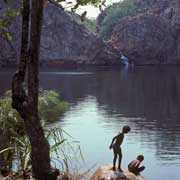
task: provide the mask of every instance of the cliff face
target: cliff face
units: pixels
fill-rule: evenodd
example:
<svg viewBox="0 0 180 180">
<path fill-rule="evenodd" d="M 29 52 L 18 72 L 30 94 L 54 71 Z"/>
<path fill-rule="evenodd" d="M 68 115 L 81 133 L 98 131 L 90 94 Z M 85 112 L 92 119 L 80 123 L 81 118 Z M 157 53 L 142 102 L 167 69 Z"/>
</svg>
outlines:
<svg viewBox="0 0 180 180">
<path fill-rule="evenodd" d="M 128 16 L 121 19 L 118 23 L 113 30 L 111 38 L 115 46 L 119 49 L 131 60 L 136 64 L 142 65 L 145 64 L 176 64 L 180 63 L 180 1 L 178 0 L 134 0 L 139 8 L 144 10 L 134 16 Z"/>
<path fill-rule="evenodd" d="M 41 44 L 40 58 L 42 63 L 46 63 L 50 64 L 62 62 L 64 63 L 73 62 L 79 64 L 96 64 L 100 65 L 119 64 L 120 62 L 120 58 L 119 53 L 115 50 L 111 44 L 106 43 L 100 38 L 96 35 L 88 31 L 83 24 L 78 23 L 72 16 L 64 11 L 62 7 L 56 4 L 49 3 L 44 10 L 44 17 L 42 29 Z M 8 41 L 2 38 L 4 37 L 0 35 L 0 49 L 1 47 L 0 56 L 0 60 L 1 64 L 12 64 L 18 59 L 19 55 L 20 44 L 21 30 L 21 19 L 22 18 L 18 17 L 9 29 L 13 36 L 13 41 L 8 42 Z M 17 7 L 20 1 L 16 1 L 15 6 L 13 3 L 12 7 Z"/>
<path fill-rule="evenodd" d="M 72 15 L 65 13 L 61 7 L 50 4 L 45 8 L 44 14 L 44 21 L 42 30 L 41 49 L 41 58 L 48 61 L 53 60 L 69 60 L 74 61 L 80 64 L 110 64 L 119 63 L 119 56 L 110 44 L 104 43 L 103 40 L 96 35 L 90 32 L 85 28 L 83 24 L 79 24 L 73 19 Z"/>
</svg>

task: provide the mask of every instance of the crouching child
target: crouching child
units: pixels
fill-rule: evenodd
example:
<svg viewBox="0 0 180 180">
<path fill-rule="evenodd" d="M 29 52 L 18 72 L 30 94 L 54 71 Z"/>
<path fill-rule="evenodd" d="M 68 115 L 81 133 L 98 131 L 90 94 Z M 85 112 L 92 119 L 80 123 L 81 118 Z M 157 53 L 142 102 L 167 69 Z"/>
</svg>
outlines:
<svg viewBox="0 0 180 180">
<path fill-rule="evenodd" d="M 138 155 L 136 160 L 131 161 L 128 166 L 128 170 L 136 175 L 140 174 L 140 172 L 142 172 L 145 168 L 145 166 L 142 166 L 140 167 L 141 162 L 144 160 L 144 156 L 142 155 Z"/>
</svg>

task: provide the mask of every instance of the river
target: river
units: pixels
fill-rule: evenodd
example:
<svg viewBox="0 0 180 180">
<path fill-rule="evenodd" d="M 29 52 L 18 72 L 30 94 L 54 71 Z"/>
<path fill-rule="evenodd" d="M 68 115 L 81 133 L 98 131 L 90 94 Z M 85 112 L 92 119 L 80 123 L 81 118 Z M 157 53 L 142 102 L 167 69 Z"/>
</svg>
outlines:
<svg viewBox="0 0 180 180">
<path fill-rule="evenodd" d="M 61 70 L 57 68 L 51 69 L 42 69 L 40 75 L 40 86 L 44 89 L 53 89 L 59 91 L 67 102 L 70 104 L 70 109 L 64 115 L 57 124 L 62 127 L 76 139 L 80 142 L 84 157 L 86 161 L 86 168 L 92 167 L 95 163 L 97 167 L 103 164 L 112 163 L 113 154 L 109 147 L 112 138 L 122 129 L 123 125 L 129 125 L 132 131 L 126 135 L 122 147 L 123 156 L 122 167 L 127 167 L 128 162 L 135 158 L 139 154 L 144 154 L 145 158 L 143 162 L 146 168 L 142 175 L 148 180 L 180 180 L 180 87 L 180 68 L 176 67 L 136 67 L 133 69 L 113 68 L 101 68 L 71 69 Z M 13 70 L 7 69 L 3 69 L 0 73 L 0 95 L 2 96 L 5 91 L 9 89 Z"/>
</svg>

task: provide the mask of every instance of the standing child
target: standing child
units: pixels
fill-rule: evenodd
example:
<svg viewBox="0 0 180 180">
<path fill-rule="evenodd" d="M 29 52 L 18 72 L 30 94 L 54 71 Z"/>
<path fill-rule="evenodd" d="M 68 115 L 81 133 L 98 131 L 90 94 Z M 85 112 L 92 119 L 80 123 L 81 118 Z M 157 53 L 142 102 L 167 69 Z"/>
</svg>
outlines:
<svg viewBox="0 0 180 180">
<path fill-rule="evenodd" d="M 116 135 L 113 139 L 109 148 L 111 148 L 109 149 L 113 148 L 114 155 L 113 164 L 113 170 L 117 169 L 116 168 L 116 164 L 117 156 L 119 156 L 118 170 L 121 171 L 122 171 L 121 166 L 122 154 L 121 149 L 121 145 L 123 141 L 124 137 L 124 134 L 128 133 L 130 131 L 130 127 L 128 126 L 124 126 L 121 133 L 120 132 L 117 136 Z"/>
<path fill-rule="evenodd" d="M 128 170 L 133 173 L 137 175 L 145 169 L 145 167 L 143 166 L 139 167 L 141 163 L 144 159 L 144 156 L 142 155 L 138 155 L 136 160 L 131 161 L 128 166 Z"/>
</svg>

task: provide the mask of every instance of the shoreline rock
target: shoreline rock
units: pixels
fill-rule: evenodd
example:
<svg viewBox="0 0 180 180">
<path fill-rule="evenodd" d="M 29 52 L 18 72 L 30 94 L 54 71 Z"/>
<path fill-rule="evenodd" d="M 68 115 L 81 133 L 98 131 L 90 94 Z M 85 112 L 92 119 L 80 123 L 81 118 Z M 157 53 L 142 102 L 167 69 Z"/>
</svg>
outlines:
<svg viewBox="0 0 180 180">
<path fill-rule="evenodd" d="M 97 169 L 95 173 L 94 173 L 90 179 L 91 180 L 145 180 L 145 178 L 144 177 L 140 175 L 136 176 L 136 175 L 132 173 L 127 170 L 123 169 L 123 172 L 119 172 L 118 170 L 114 171 L 112 170 L 112 166 L 111 164 L 107 164 L 107 165 L 102 166 Z"/>
</svg>

